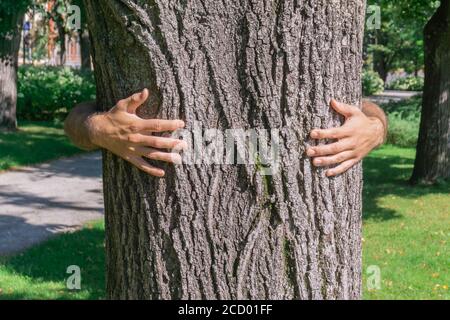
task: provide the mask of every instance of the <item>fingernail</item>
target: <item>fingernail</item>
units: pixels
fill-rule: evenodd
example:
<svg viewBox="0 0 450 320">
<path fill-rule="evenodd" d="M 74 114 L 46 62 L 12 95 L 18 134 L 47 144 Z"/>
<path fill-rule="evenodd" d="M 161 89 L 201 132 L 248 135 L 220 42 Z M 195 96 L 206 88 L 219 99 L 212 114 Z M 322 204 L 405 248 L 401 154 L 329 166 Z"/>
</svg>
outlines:
<svg viewBox="0 0 450 320">
<path fill-rule="evenodd" d="M 185 122 L 181 120 L 178 121 L 178 126 L 182 128 L 186 127 L 185 126 Z"/>
<path fill-rule="evenodd" d="M 318 138 L 318 132 L 316 131 L 312 131 L 311 133 L 311 137 L 314 139 Z"/>
<path fill-rule="evenodd" d="M 311 157 L 315 155 L 316 153 L 314 149 L 311 148 L 307 150 L 307 155 Z"/>
<path fill-rule="evenodd" d="M 322 160 L 319 159 L 315 159 L 317 160 L 314 160 L 314 164 L 317 166 L 321 165 L 322 164 Z"/>
<path fill-rule="evenodd" d="M 333 174 L 333 171 L 327 171 L 326 174 L 327 177 L 329 177 L 333 176 L 334 172 Z"/>
</svg>

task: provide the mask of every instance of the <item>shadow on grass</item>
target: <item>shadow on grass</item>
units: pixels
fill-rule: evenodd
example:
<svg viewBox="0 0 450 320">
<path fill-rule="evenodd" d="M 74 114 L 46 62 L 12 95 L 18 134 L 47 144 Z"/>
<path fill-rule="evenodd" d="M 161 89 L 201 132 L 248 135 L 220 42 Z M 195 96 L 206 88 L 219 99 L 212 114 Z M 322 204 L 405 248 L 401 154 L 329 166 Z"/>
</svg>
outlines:
<svg viewBox="0 0 450 320">
<path fill-rule="evenodd" d="M 82 152 L 71 144 L 65 136 L 61 126 L 43 122 L 45 123 L 25 123 L 23 127 L 14 132 L 0 132 L 0 170 L 4 170 L 14 166 L 27 165 L 42 162 L 64 156 L 70 156 Z"/>
<path fill-rule="evenodd" d="M 0 299 L 46 299 L 49 294 L 51 299 L 100 299 L 104 297 L 105 291 L 105 265 L 104 232 L 103 223 L 97 223 L 76 232 L 62 235 L 30 249 L 21 254 L 0 260 L 0 270 L 6 271 L 7 275 L 11 277 L 10 281 L 15 283 L 19 282 L 14 277 L 30 283 L 24 290 L 16 290 L 12 292 L 8 292 L 7 288 L 3 288 L 3 292 L 0 296 Z M 68 267 L 73 265 L 79 266 L 81 270 L 81 291 L 71 291 L 65 288 L 65 284 L 70 274 L 66 273 Z M 55 286 L 54 283 L 58 284 L 58 288 L 45 290 L 32 288 L 35 287 Z M 0 279 L 0 283 L 5 282 L 9 279 Z M 56 292 L 47 292 L 49 290 L 53 290 Z M 46 292 L 44 297 L 42 291 Z"/>
<path fill-rule="evenodd" d="M 405 153 L 411 152 L 411 149 L 404 149 L 405 155 L 394 155 L 382 151 L 368 157 L 364 161 L 364 179 L 363 202 L 363 220 L 374 220 L 383 221 L 403 217 L 400 213 L 393 209 L 382 207 L 380 203 L 381 198 L 388 196 L 410 199 L 414 199 L 429 194 L 448 194 L 450 189 L 450 183 L 442 183 L 434 186 L 428 185 L 410 185 L 408 181 L 412 173 L 414 162 L 414 157 Z"/>
</svg>

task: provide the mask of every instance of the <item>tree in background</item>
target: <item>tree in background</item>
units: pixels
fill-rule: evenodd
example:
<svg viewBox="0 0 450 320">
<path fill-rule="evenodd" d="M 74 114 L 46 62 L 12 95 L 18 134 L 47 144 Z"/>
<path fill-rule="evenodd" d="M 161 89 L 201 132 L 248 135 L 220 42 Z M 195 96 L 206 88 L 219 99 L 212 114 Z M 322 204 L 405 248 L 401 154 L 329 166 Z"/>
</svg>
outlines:
<svg viewBox="0 0 450 320">
<path fill-rule="evenodd" d="M 0 129 L 15 130 L 17 127 L 16 110 L 17 98 L 17 80 L 18 58 L 21 38 L 21 34 L 25 13 L 32 0 L 2 0 L 0 3 Z"/>
<path fill-rule="evenodd" d="M 379 5 L 381 8 L 381 19 L 382 17 L 381 29 L 367 31 L 365 40 L 366 46 L 365 51 L 373 55 L 373 68 L 385 82 L 390 71 L 400 69 L 417 74 L 423 67 L 423 28 L 436 9 L 440 1 L 420 0 L 411 1 L 409 0 L 368 0 L 368 5 Z"/>
<path fill-rule="evenodd" d="M 64 65 L 66 61 L 66 35 L 70 35 L 71 31 L 67 26 L 67 17 L 68 7 L 70 4 L 69 0 L 52 0 L 48 1 L 41 1 L 47 10 L 43 9 L 46 13 L 47 19 L 52 21 L 56 27 L 57 36 L 57 40 L 59 44 L 60 51 L 59 52 L 59 59 L 60 65 Z M 47 8 L 47 2 L 49 3 Z"/>
<path fill-rule="evenodd" d="M 450 178 L 450 0 L 443 0 L 441 5 L 426 26 L 424 30 L 425 42 L 425 82 L 421 118 L 421 122 L 415 164 L 411 182 L 415 183 L 420 182 L 433 183 L 441 179 L 446 179 Z"/>
<path fill-rule="evenodd" d="M 313 167 L 309 158 L 302 156 L 312 128 L 336 126 L 343 120 L 330 111 L 329 102 L 332 97 L 354 104 L 361 103 L 360 92 L 365 1 L 225 1 L 207 0 L 202 2 L 175 0 L 85 0 L 92 42 L 98 93 L 98 104 L 106 110 L 122 98 L 145 87 L 149 88 L 154 98 L 137 111 L 143 118 L 184 119 L 191 130 L 197 120 L 206 128 L 227 129 L 280 129 L 281 143 L 279 169 L 273 176 L 264 176 L 260 165 L 236 165 L 202 164 L 165 167 L 166 178 L 158 179 L 141 172 L 110 152 L 104 151 L 104 169 L 108 298 L 120 299 L 359 299 L 361 295 L 361 167 L 357 166 L 339 177 L 327 178 L 323 170 Z M 291 134 L 284 134 L 282 128 L 288 128 Z"/>
<path fill-rule="evenodd" d="M 90 44 L 90 37 L 87 22 L 86 16 L 86 12 L 84 6 L 83 0 L 71 0 L 71 4 L 76 5 L 80 8 L 81 12 L 81 27 L 78 31 L 79 40 L 81 53 L 81 70 L 91 70 L 91 65 L 92 65 L 91 61 Z"/>
</svg>

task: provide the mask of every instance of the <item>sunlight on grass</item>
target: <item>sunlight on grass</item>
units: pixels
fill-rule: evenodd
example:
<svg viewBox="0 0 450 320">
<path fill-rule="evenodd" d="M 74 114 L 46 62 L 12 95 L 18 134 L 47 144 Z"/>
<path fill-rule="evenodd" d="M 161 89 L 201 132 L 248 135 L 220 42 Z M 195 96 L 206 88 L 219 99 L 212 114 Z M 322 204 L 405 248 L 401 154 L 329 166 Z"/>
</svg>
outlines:
<svg viewBox="0 0 450 320">
<path fill-rule="evenodd" d="M 450 283 L 449 270 L 449 249 L 448 238 L 450 234 L 450 183 L 433 186 L 408 186 L 407 181 L 413 168 L 414 156 L 414 149 L 404 149 L 387 146 L 372 153 L 365 163 L 366 171 L 364 197 L 364 246 L 363 253 L 364 271 L 373 264 L 381 269 L 381 290 L 367 290 L 368 274 L 364 273 L 364 299 L 450 299 L 448 288 Z"/>
<path fill-rule="evenodd" d="M 104 295 L 104 271 L 105 267 L 104 256 L 104 222 L 90 223 L 82 231 L 61 235 L 41 245 L 32 248 L 23 253 L 10 258 L 4 258 L 2 264 L 0 260 L 0 299 L 101 299 Z M 81 269 L 81 291 L 71 291 L 66 288 L 66 282 L 70 274 L 65 273 L 70 265 L 78 265 Z"/>
<path fill-rule="evenodd" d="M 62 124 L 56 124 L 48 122 L 20 122 L 18 132 L 0 132 L 0 171 L 8 169 L 12 167 L 28 165 L 39 163 L 65 156 L 69 156 L 77 154 L 82 151 L 72 145 L 66 137 L 63 129 Z"/>
</svg>

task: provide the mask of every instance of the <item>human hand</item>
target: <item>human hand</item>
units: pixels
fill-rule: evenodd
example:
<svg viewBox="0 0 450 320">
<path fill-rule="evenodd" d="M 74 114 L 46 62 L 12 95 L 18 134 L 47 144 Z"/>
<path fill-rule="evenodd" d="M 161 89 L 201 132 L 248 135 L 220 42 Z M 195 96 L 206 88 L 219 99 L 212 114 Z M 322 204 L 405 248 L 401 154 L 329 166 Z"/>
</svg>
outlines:
<svg viewBox="0 0 450 320">
<path fill-rule="evenodd" d="M 90 116 L 88 120 L 89 136 L 92 143 L 100 147 L 108 150 L 131 163 L 141 170 L 151 175 L 159 177 L 163 177 L 166 173 L 161 169 L 150 165 L 144 158 L 178 164 L 182 161 L 180 154 L 171 152 L 164 151 L 164 149 L 181 150 L 187 148 L 187 144 L 183 140 L 154 136 L 151 133 L 158 132 L 174 131 L 184 127 L 185 123 L 181 120 L 164 120 L 154 119 L 146 120 L 141 118 L 136 115 L 137 108 L 143 104 L 149 97 L 149 91 L 145 88 L 144 90 L 118 102 L 110 111 Z"/>
<path fill-rule="evenodd" d="M 331 102 L 331 107 L 337 112 L 345 117 L 345 122 L 342 127 L 326 129 L 314 129 L 311 133 L 311 139 L 329 139 L 338 140 L 330 144 L 316 146 L 307 148 L 307 155 L 314 158 L 312 163 L 316 166 L 321 167 L 336 165 L 337 166 L 326 171 L 328 177 L 339 175 L 345 172 L 364 158 L 372 150 L 383 143 L 384 137 L 384 126 L 382 121 L 376 117 L 368 117 L 357 107 L 338 102 L 334 98 Z"/>
</svg>

